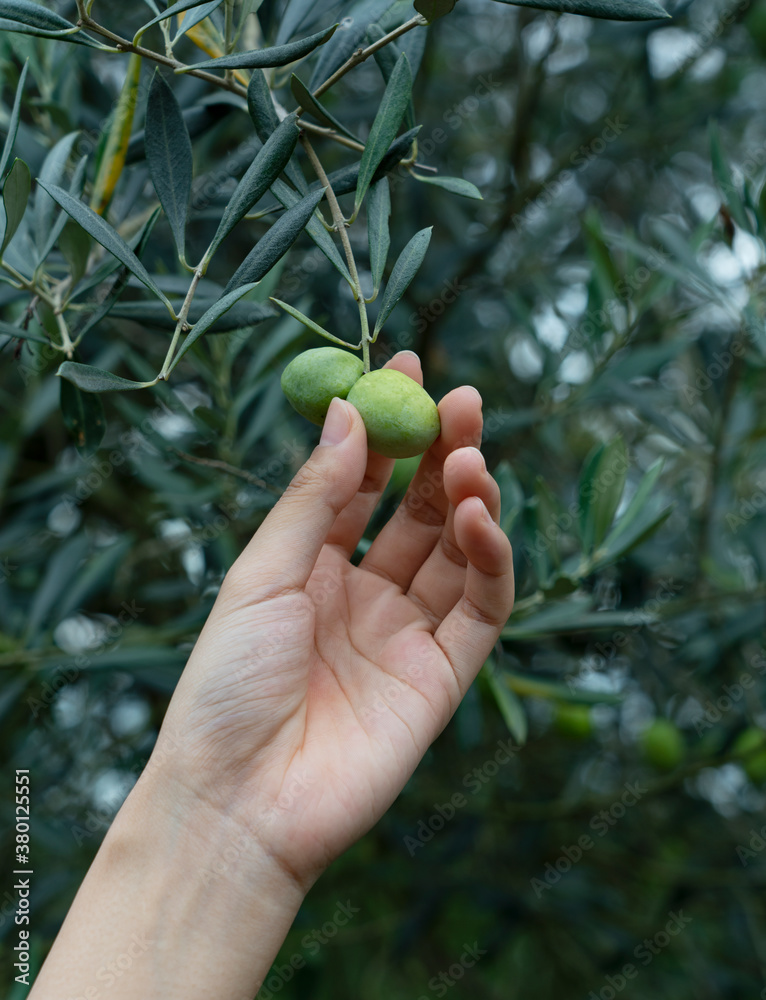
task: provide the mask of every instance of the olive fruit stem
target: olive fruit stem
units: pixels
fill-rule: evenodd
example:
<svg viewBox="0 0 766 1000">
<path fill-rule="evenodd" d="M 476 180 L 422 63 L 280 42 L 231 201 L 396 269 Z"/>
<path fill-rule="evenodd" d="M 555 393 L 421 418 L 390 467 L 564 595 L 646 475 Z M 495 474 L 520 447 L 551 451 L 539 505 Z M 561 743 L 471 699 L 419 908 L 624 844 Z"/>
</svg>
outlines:
<svg viewBox="0 0 766 1000">
<path fill-rule="evenodd" d="M 343 248 L 352 282 L 353 293 L 359 309 L 361 330 L 361 343 L 363 355 L 364 373 L 368 373 L 370 369 L 369 348 L 370 334 L 365 302 L 355 261 L 347 230 L 347 222 L 343 215 L 333 188 L 321 163 L 307 136 L 302 132 L 299 139 L 307 154 L 318 179 L 325 189 L 325 193 L 332 215 L 334 230 L 338 232 Z"/>
</svg>

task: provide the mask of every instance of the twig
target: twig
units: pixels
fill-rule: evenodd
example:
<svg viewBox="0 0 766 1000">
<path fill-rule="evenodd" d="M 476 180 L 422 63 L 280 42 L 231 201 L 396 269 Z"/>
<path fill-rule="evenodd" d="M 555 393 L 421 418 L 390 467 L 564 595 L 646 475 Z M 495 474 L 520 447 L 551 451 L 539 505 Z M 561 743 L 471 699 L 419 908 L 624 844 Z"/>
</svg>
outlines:
<svg viewBox="0 0 766 1000">
<path fill-rule="evenodd" d="M 244 480 L 251 484 L 268 491 L 277 496 L 282 496 L 282 490 L 244 470 L 240 469 L 221 460 L 201 458 L 172 447 L 174 452 L 185 461 L 203 466 L 220 470 L 228 474 Z"/>
</svg>

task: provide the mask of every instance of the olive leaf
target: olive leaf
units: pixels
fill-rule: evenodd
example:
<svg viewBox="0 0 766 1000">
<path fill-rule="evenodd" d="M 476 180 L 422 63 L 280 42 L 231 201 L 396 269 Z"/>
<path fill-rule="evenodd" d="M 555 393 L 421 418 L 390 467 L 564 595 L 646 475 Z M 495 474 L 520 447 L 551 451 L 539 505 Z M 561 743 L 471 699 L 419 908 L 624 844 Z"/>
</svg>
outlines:
<svg viewBox="0 0 766 1000">
<path fill-rule="evenodd" d="M 147 29 L 151 27 L 155 24 L 172 16 L 186 11 L 192 8 L 204 6 L 206 10 L 204 17 L 209 16 L 224 0 L 211 0 L 211 2 L 203 3 L 203 0 L 178 0 L 141 27 L 134 36 L 133 43 L 137 44 L 141 37 Z M 191 21 L 187 24 L 184 24 L 184 29 L 187 30 L 194 25 Z"/>
<path fill-rule="evenodd" d="M 382 300 L 379 314 L 376 321 L 372 339 L 374 341 L 383 325 L 397 303 L 400 299 L 413 279 L 423 260 L 431 238 L 432 227 L 428 227 L 415 234 L 402 251 L 392 271 Z"/>
<path fill-rule="evenodd" d="M 357 140 L 357 137 L 340 122 L 313 96 L 306 85 L 296 74 L 292 74 L 290 84 L 292 93 L 298 103 L 303 109 L 311 114 L 315 119 L 328 127 L 337 131 L 351 139 Z"/>
<path fill-rule="evenodd" d="M 368 239 L 371 271 L 373 280 L 373 295 L 377 294 L 383 275 L 390 245 L 389 220 L 391 212 L 390 190 L 388 180 L 385 176 L 371 186 L 368 202 L 367 215 Z"/>
<path fill-rule="evenodd" d="M 526 712 L 520 699 L 509 685 L 506 673 L 495 665 L 491 658 L 484 666 L 483 674 L 487 681 L 501 714 L 512 737 L 519 746 L 523 746 L 526 742 L 528 731 Z"/>
<path fill-rule="evenodd" d="M 260 199 L 278 177 L 291 157 L 298 139 L 297 115 L 293 112 L 283 120 L 268 139 L 256 156 L 241 179 L 226 207 L 215 235 L 205 255 L 206 260 L 210 258 L 220 244 L 235 226 Z"/>
<path fill-rule="evenodd" d="M 454 8 L 457 0 L 414 0 L 414 9 L 423 16 L 429 23 L 451 12 Z"/>
<path fill-rule="evenodd" d="M 330 27 L 298 41 L 279 46 L 274 46 L 237 53 L 199 62 L 194 65 L 177 69 L 176 73 L 185 73 L 192 69 L 230 69 L 279 67 L 303 58 L 329 39 L 339 25 L 335 24 Z"/>
<path fill-rule="evenodd" d="M 270 297 L 271 300 L 278 305 L 286 312 L 305 326 L 326 339 L 350 349 L 355 350 L 361 350 L 361 344 L 357 345 L 353 345 L 335 336 L 299 310 L 291 305 L 275 297 Z"/>
<path fill-rule="evenodd" d="M 28 27 L 39 29 L 43 31 L 54 32 L 73 30 L 76 26 L 64 18 L 43 6 L 30 0 L 0 0 L 0 18 L 6 18 L 12 21 L 16 21 Z"/>
<path fill-rule="evenodd" d="M 419 174 L 413 171 L 412 175 L 416 180 L 439 187 L 452 193 L 476 200 L 483 200 L 483 196 L 477 187 L 472 183 L 462 178 L 451 177 L 447 177 L 436 175 L 432 176 L 423 174 Z"/>
<path fill-rule="evenodd" d="M 385 82 L 388 83 L 396 65 L 397 60 L 402 53 L 396 43 L 391 42 L 374 51 L 373 55 L 381 71 Z M 371 45 L 383 38 L 386 33 L 379 24 L 374 23 L 369 26 L 367 33 L 367 40 Z M 412 128 L 415 124 L 415 115 L 413 102 L 410 94 L 404 117 L 405 128 Z M 413 77 L 412 66 L 409 66 Z"/>
<path fill-rule="evenodd" d="M 630 21 L 666 18 L 672 16 L 655 0 L 495 0 L 498 2 L 564 13 L 585 15 L 597 18 Z"/>
<path fill-rule="evenodd" d="M 584 551 L 588 556 L 601 543 L 610 527 L 621 499 L 629 465 L 624 440 L 619 436 L 607 444 L 600 445 L 587 460 L 582 473 L 579 486 L 580 530 Z"/>
<path fill-rule="evenodd" d="M 178 363 L 185 354 L 217 321 L 222 316 L 241 298 L 256 287 L 256 282 L 252 282 L 236 288 L 213 303 L 194 325 L 189 333 L 180 346 L 177 354 L 173 360 L 168 371 L 172 372 Z"/>
<path fill-rule="evenodd" d="M 0 246 L 0 258 L 15 234 L 25 214 L 31 187 L 31 176 L 28 165 L 22 160 L 16 157 L 3 185 L 2 199 L 5 212 L 5 229 Z"/>
<path fill-rule="evenodd" d="M 360 0 L 344 9 L 345 16 L 341 29 L 337 31 L 330 43 L 324 47 L 320 55 L 309 85 L 311 90 L 315 91 L 329 79 L 332 75 L 353 53 L 363 42 L 369 25 L 379 20 L 394 4 L 394 0 Z"/>
<path fill-rule="evenodd" d="M 104 436 L 106 428 L 103 406 L 99 397 L 91 393 L 83 392 L 72 382 L 62 377 L 60 384 L 60 405 L 64 424 L 73 439 L 78 452 L 85 455 L 93 453 L 99 446 Z"/>
<path fill-rule="evenodd" d="M 313 214 L 306 225 L 307 233 L 321 251 L 350 285 L 355 287 L 347 266 L 340 254 L 335 243 L 320 219 Z M 276 180 L 270 189 L 285 208 L 290 208 L 300 201 L 301 196 L 281 180 Z"/>
<path fill-rule="evenodd" d="M 127 267 L 123 266 L 109 290 L 95 305 L 94 311 L 77 330 L 77 337 L 81 340 L 84 336 L 107 316 L 123 292 L 128 283 L 130 272 Z M 134 238 L 134 251 L 136 256 L 140 258 L 145 249 L 147 243 L 160 212 L 158 206 Z M 99 268 L 84 284 L 94 281 L 97 286 L 112 272 L 102 272 L 103 278 L 99 274 Z M 156 303 L 162 307 L 167 315 L 167 308 L 164 304 Z M 66 220 L 66 216 L 62 211 L 62 215 Z"/>
<path fill-rule="evenodd" d="M 119 97 L 99 160 L 97 172 L 90 201 L 90 207 L 99 215 L 105 214 L 125 165 L 139 88 L 142 60 L 138 54 L 132 53 L 129 60 L 127 73 Z"/>
<path fill-rule="evenodd" d="M 71 382 L 80 389 L 93 393 L 112 391 L 124 391 L 145 388 L 156 383 L 152 382 L 137 382 L 120 377 L 101 369 L 76 362 L 65 361 L 60 366 L 56 374 L 62 378 Z"/>
<path fill-rule="evenodd" d="M 201 32 L 205 30 L 207 26 L 201 23 L 210 18 L 211 25 L 213 21 L 212 16 L 220 5 L 219 0 L 209 0 L 211 1 L 195 8 L 189 16 L 184 15 L 180 23 L 177 31 L 173 38 L 173 45 L 186 34 L 194 40 L 195 44 L 199 44 L 195 35 L 191 34 L 192 29 L 199 25 Z"/>
<path fill-rule="evenodd" d="M 61 138 L 52 148 L 44 160 L 38 177 L 47 183 L 61 184 L 65 177 L 65 170 L 75 142 L 80 135 L 79 131 L 73 131 Z M 60 211 L 52 198 L 42 189 L 38 188 L 35 195 L 33 213 L 35 240 L 38 250 L 42 251 L 49 239 L 55 214 Z M 45 259 L 41 253 L 39 260 Z"/>
<path fill-rule="evenodd" d="M 370 132 L 360 164 L 355 199 L 355 213 L 359 209 L 377 168 L 387 152 L 396 135 L 409 103 L 412 84 L 410 66 L 406 54 L 402 53 L 398 59 L 389 79 Z"/>
<path fill-rule="evenodd" d="M 171 89 L 158 70 L 154 74 L 148 97 L 145 126 L 145 147 L 147 161 L 152 182 L 171 229 L 179 259 L 185 260 L 185 232 L 192 185 L 193 165 L 191 141 L 180 107 Z"/>
<path fill-rule="evenodd" d="M 303 196 L 294 206 L 287 210 L 259 241 L 232 277 L 224 290 L 224 295 L 243 284 L 260 281 L 277 262 L 289 249 L 306 226 L 320 200 L 324 197 L 324 189 Z"/>
<path fill-rule="evenodd" d="M 8 130 L 0 159 L 0 178 L 4 174 L 9 159 L 13 149 L 18 128 L 20 112 L 20 104 L 23 90 L 28 70 L 28 62 L 25 62 L 19 78 L 8 126 Z"/>
<path fill-rule="evenodd" d="M 99 243 L 115 257 L 151 291 L 170 308 L 170 303 L 144 266 L 113 227 L 108 224 L 104 219 L 60 187 L 54 184 L 46 184 L 40 180 L 39 184 L 55 201 Z"/>
</svg>

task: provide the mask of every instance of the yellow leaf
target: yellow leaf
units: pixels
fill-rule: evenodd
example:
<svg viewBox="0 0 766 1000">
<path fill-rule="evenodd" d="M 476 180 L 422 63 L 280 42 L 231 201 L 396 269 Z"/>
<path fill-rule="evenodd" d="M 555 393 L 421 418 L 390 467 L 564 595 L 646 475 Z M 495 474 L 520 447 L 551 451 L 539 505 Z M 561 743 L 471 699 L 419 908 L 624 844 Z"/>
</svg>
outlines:
<svg viewBox="0 0 766 1000">
<path fill-rule="evenodd" d="M 189 39 L 211 58 L 220 58 L 225 54 L 224 47 L 224 40 L 215 24 L 208 17 L 192 27 L 186 34 Z M 239 70 L 234 70 L 233 75 L 246 88 L 249 82 L 248 77 Z M 186 11 L 177 15 L 179 28 L 182 22 Z"/>
<path fill-rule="evenodd" d="M 96 178 L 90 203 L 90 208 L 101 216 L 106 211 L 124 167 L 137 99 L 141 66 L 141 57 L 133 53 L 129 59 L 127 73 L 114 113 Z"/>
</svg>

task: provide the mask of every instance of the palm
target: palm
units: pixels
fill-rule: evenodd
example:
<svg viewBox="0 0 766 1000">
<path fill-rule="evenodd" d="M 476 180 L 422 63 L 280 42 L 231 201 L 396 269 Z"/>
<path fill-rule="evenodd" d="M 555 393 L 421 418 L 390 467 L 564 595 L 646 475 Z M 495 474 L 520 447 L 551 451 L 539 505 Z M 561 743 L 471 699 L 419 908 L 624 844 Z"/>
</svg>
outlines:
<svg viewBox="0 0 766 1000">
<path fill-rule="evenodd" d="M 424 459 L 405 501 L 357 567 L 349 561 L 391 472 L 393 462 L 370 454 L 364 479 L 367 489 L 358 492 L 331 521 L 307 573 L 299 561 L 302 584 L 277 577 L 271 586 L 260 585 L 263 569 L 289 557 L 290 517 L 275 507 L 271 539 L 266 521 L 228 578 L 177 691 L 176 717 L 182 717 L 207 797 L 235 794 L 241 821 L 262 836 L 292 871 L 316 872 L 371 826 L 392 802 L 432 741 L 447 722 L 480 667 L 510 609 L 508 589 L 492 604 L 497 617 L 479 609 L 483 560 L 492 569 L 499 545 L 496 526 L 477 521 L 475 503 L 461 501 L 478 495 L 497 519 L 498 491 L 476 450 L 465 450 L 443 465 L 457 442 L 480 440 L 481 418 L 477 400 L 458 389 L 441 403 L 442 437 Z M 426 491 L 424 484 L 438 480 L 444 466 L 443 489 Z M 476 550 L 467 569 L 461 547 Z M 420 495 L 430 496 L 426 505 L 415 502 Z"/>
</svg>

